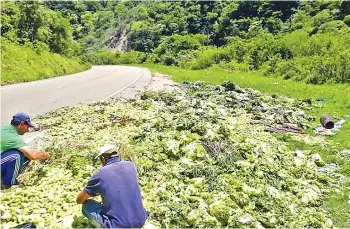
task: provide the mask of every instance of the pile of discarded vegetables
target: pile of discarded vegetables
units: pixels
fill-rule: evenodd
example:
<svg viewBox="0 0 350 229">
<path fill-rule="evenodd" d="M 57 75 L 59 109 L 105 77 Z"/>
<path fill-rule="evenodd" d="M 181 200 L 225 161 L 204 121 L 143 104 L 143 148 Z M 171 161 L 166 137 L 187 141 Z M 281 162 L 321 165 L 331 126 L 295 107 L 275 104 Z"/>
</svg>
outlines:
<svg viewBox="0 0 350 229">
<path fill-rule="evenodd" d="M 286 143 L 278 139 L 275 134 L 267 130 L 286 123 L 291 123 L 302 129 L 308 128 L 307 122 L 312 119 L 301 109 L 309 104 L 283 97 L 265 95 L 255 90 L 238 88 L 234 83 L 226 82 L 219 86 L 199 82 L 182 84 L 170 91 L 145 91 L 139 100 L 111 100 L 107 102 L 61 108 L 37 118 L 36 122 L 48 128 L 44 137 L 38 143 L 41 148 L 51 152 L 52 158 L 46 162 L 32 162 L 30 167 L 20 178 L 22 185 L 3 191 L 1 195 L 1 227 L 5 228 L 29 221 L 35 222 L 39 227 L 66 228 L 89 226 L 81 215 L 81 206 L 75 203 L 77 194 L 86 184 L 93 172 L 100 167 L 99 162 L 93 160 L 99 147 L 107 143 L 118 145 L 122 159 L 134 161 L 137 166 L 144 205 L 149 214 L 147 223 L 157 227 L 194 227 L 198 228 L 237 227 L 256 227 L 260 228 L 283 227 L 287 228 L 316 227 L 333 227 L 329 213 L 322 208 L 325 194 L 332 190 L 338 184 L 326 174 L 317 169 L 324 164 L 318 153 L 311 150 L 299 151 L 291 150 Z M 322 137 L 314 137 L 304 134 L 290 136 L 297 141 L 304 141 L 311 146 L 326 144 Z"/>
</svg>

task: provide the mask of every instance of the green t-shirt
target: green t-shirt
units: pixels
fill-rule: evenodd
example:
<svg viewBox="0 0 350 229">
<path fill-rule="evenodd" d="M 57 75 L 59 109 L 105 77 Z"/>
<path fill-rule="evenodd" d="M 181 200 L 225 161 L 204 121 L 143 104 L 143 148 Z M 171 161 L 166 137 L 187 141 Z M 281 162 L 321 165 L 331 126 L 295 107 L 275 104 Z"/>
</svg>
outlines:
<svg viewBox="0 0 350 229">
<path fill-rule="evenodd" d="M 6 125 L 1 127 L 1 153 L 2 153 L 11 149 L 17 149 L 27 145 L 25 143 L 23 140 L 17 132 L 13 125 Z"/>
</svg>

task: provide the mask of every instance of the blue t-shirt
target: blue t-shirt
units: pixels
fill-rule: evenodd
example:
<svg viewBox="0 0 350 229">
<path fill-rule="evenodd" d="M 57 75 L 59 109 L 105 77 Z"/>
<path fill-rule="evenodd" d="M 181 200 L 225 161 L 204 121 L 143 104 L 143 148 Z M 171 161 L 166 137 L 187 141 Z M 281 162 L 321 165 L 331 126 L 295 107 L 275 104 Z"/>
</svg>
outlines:
<svg viewBox="0 0 350 229">
<path fill-rule="evenodd" d="M 103 220 L 103 228 L 131 228 L 142 227 L 147 218 L 147 214 L 142 202 L 140 188 L 138 183 L 136 166 L 133 162 L 127 161 L 120 161 L 118 156 L 108 159 L 108 163 L 95 173 L 91 178 L 85 190 L 90 196 L 102 195 L 103 204 L 101 213 Z"/>
</svg>

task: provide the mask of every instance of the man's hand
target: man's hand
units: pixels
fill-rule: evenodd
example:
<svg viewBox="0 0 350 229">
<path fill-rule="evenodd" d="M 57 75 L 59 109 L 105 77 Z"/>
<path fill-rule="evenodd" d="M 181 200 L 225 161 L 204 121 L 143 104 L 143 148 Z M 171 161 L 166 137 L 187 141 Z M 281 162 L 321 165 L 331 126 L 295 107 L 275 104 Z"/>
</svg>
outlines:
<svg viewBox="0 0 350 229">
<path fill-rule="evenodd" d="M 90 196 L 87 192 L 83 191 L 81 191 L 77 198 L 76 202 L 79 204 L 83 204 Z"/>
<path fill-rule="evenodd" d="M 44 160 L 49 159 L 50 159 L 51 156 L 49 152 L 40 152 L 43 154 L 42 159 L 46 159 Z"/>
</svg>

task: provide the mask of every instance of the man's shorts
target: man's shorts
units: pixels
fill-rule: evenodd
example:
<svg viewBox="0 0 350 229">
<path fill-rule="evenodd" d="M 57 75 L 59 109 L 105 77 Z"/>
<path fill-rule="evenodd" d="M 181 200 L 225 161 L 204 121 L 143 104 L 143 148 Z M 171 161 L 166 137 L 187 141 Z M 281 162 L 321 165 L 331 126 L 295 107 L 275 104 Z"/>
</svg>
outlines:
<svg viewBox="0 0 350 229">
<path fill-rule="evenodd" d="M 1 179 L 3 184 L 7 186 L 17 184 L 17 176 L 23 172 L 30 161 L 27 157 L 25 157 L 23 153 L 18 150 L 14 149 L 1 153 Z"/>
<path fill-rule="evenodd" d="M 101 214 L 102 209 L 102 205 L 96 201 L 91 199 L 87 199 L 83 204 L 82 211 L 83 213 L 95 227 L 100 228 L 102 228 L 103 222 L 103 220 Z"/>
</svg>

